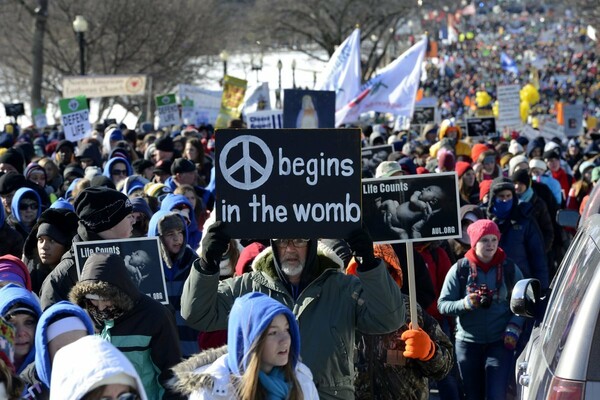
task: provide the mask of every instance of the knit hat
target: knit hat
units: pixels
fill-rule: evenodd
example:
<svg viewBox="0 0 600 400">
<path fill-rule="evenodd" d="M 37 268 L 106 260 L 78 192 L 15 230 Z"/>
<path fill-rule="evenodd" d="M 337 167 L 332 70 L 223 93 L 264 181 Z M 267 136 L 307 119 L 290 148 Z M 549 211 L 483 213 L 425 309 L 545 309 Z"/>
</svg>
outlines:
<svg viewBox="0 0 600 400">
<path fill-rule="evenodd" d="M 32 285 L 30 275 L 27 266 L 18 258 L 12 255 L 5 255 L 0 257 L 0 281 L 9 281 L 14 282 L 31 291 L 32 289 Z"/>
<path fill-rule="evenodd" d="M 528 162 L 528 160 L 526 156 L 520 154 L 515 156 L 511 158 L 509 162 L 508 175 L 512 175 L 515 171 L 515 169 L 519 164 Z"/>
<path fill-rule="evenodd" d="M 480 192 L 479 193 L 479 197 L 480 201 L 483 201 L 484 197 L 488 194 L 489 194 L 491 188 L 492 180 L 486 179 L 488 180 L 484 180 L 479 183 L 479 188 Z"/>
<path fill-rule="evenodd" d="M 513 154 L 511 153 L 506 153 L 500 157 L 500 165 L 502 169 L 506 168 L 513 156 Z"/>
<path fill-rule="evenodd" d="M 257 292 L 252 292 L 237 298 L 234 303 L 229 314 L 228 331 L 228 353 L 226 361 L 230 371 L 235 375 L 239 376 L 243 375 L 248 365 L 249 358 L 252 353 L 250 350 L 255 342 L 268 327 L 276 316 L 283 314 L 288 320 L 291 339 L 291 347 L 289 351 L 291 364 L 295 369 L 300 351 L 300 336 L 296 318 L 289 308 L 280 302 L 263 293 Z"/>
<path fill-rule="evenodd" d="M 21 174 L 17 173 L 8 173 L 0 176 L 0 195 L 6 195 L 19 189 L 26 185 L 26 181 L 25 177 Z"/>
<path fill-rule="evenodd" d="M 468 234 L 470 239 L 471 247 L 474 248 L 475 246 L 482 237 L 491 234 L 496 236 L 500 240 L 501 235 L 498 227 L 496 223 L 490 220 L 486 219 L 480 219 L 471 224 L 467 229 Z"/>
<path fill-rule="evenodd" d="M 420 166 L 416 168 L 417 175 L 426 174 L 428 174 L 430 172 L 427 168 Z"/>
<path fill-rule="evenodd" d="M 174 145 L 173 141 L 171 137 L 167 135 L 166 135 L 159 138 L 158 137 L 154 143 L 156 151 L 157 150 L 168 152 L 174 152 Z"/>
<path fill-rule="evenodd" d="M 557 147 L 551 149 L 550 150 L 544 151 L 543 156 L 544 160 L 555 159 L 559 159 L 561 158 L 560 149 Z"/>
<path fill-rule="evenodd" d="M 38 310 L 35 309 L 32 305 L 22 302 L 17 302 L 12 304 L 9 309 L 5 312 L 4 317 L 21 314 L 26 314 L 35 317 L 36 321 L 38 319 L 40 314 Z"/>
<path fill-rule="evenodd" d="M 531 185 L 531 178 L 528 173 L 528 171 L 523 169 L 518 169 L 511 177 L 513 183 L 521 183 L 525 185 L 528 189 Z"/>
<path fill-rule="evenodd" d="M 235 268 L 235 275 L 240 276 L 246 272 L 250 272 L 252 263 L 258 254 L 263 251 L 266 247 L 265 245 L 259 242 L 253 242 L 247 246 L 241 251 L 237 262 Z"/>
<path fill-rule="evenodd" d="M 467 162 L 463 161 L 458 161 L 455 166 L 455 170 L 459 178 L 461 177 L 466 173 L 468 169 L 472 169 L 471 164 Z"/>
<path fill-rule="evenodd" d="M 84 174 L 84 178 L 90 181 L 94 178 L 94 177 L 102 175 L 102 170 L 100 167 L 94 166 L 89 166 L 85 168 Z"/>
<path fill-rule="evenodd" d="M 394 161 L 383 161 L 377 166 L 375 176 L 377 178 L 386 177 L 390 177 L 399 172 L 402 173 L 404 172 L 398 162 Z"/>
<path fill-rule="evenodd" d="M 524 152 L 524 148 L 523 147 L 520 143 L 513 139 L 513 140 L 510 141 L 510 146 L 509 144 L 508 152 L 514 155 L 516 155 Z"/>
<path fill-rule="evenodd" d="M 18 149 L 10 148 L 4 152 L 0 157 L 0 163 L 10 164 L 16 169 L 19 174 L 23 174 L 25 160 L 22 154 Z"/>
<path fill-rule="evenodd" d="M 135 173 L 139 175 L 143 175 L 143 171 L 147 168 L 153 167 L 155 165 L 152 161 L 144 159 L 138 159 L 132 163 L 132 167 L 133 167 Z"/>
<path fill-rule="evenodd" d="M 60 148 L 64 146 L 66 146 L 70 148 L 73 152 L 75 149 L 75 144 L 72 142 L 68 140 L 64 139 L 64 140 L 59 141 L 55 149 L 56 152 L 59 152 Z"/>
<path fill-rule="evenodd" d="M 545 171 L 547 170 L 547 166 L 545 162 L 543 160 L 537 159 L 533 159 L 529 161 L 529 168 L 531 169 L 535 168 Z"/>
<path fill-rule="evenodd" d="M 583 175 L 587 169 L 596 167 L 594 166 L 596 165 L 592 162 L 588 161 L 583 161 L 579 166 L 578 170 L 581 175 Z"/>
<path fill-rule="evenodd" d="M 417 173 L 416 169 L 416 165 L 415 165 L 413 160 L 409 157 L 402 157 L 401 159 L 397 161 L 404 173 L 410 175 L 414 175 Z"/>
<path fill-rule="evenodd" d="M 50 208 L 59 209 L 67 209 L 72 211 L 75 212 L 75 209 L 73 205 L 68 201 L 61 197 L 60 196 L 50 207 Z"/>
<path fill-rule="evenodd" d="M 490 198 L 494 198 L 498 193 L 504 190 L 510 190 L 515 196 L 515 190 L 513 182 L 509 178 L 499 177 L 493 180 L 490 189 Z"/>
<path fill-rule="evenodd" d="M 473 146 L 471 150 L 471 159 L 476 163 L 478 159 L 481 154 L 486 151 L 490 150 L 490 149 L 486 144 L 478 143 L 474 145 Z"/>
<path fill-rule="evenodd" d="M 591 180 L 594 184 L 595 183 L 600 179 L 600 166 L 593 168 L 591 175 Z"/>
<path fill-rule="evenodd" d="M 76 211 L 81 223 L 88 229 L 97 233 L 105 231 L 117 225 L 126 217 L 132 213 L 133 207 L 128 197 L 124 194 L 115 190 L 104 187 L 90 187 L 83 190 L 77 197 L 74 203 Z"/>
<path fill-rule="evenodd" d="M 515 139 L 518 143 L 524 147 L 528 145 L 529 143 L 529 139 L 527 137 L 523 136 L 520 136 Z"/>
<path fill-rule="evenodd" d="M 44 168 L 37 163 L 35 162 L 31 162 L 26 168 L 24 172 L 25 179 L 29 179 L 31 175 L 35 172 L 42 172 L 46 177 L 46 172 Z"/>
<path fill-rule="evenodd" d="M 171 168 L 172 162 L 169 160 L 159 160 L 155 165 L 153 172 L 155 174 L 171 174 Z"/>
<path fill-rule="evenodd" d="M 63 173 L 63 177 L 68 177 L 69 175 L 73 175 L 78 178 L 83 178 L 85 174 L 84 170 L 81 167 L 78 163 L 72 163 L 68 165 L 67 165 Z"/>
<path fill-rule="evenodd" d="M 193 172 L 197 170 L 194 163 L 187 159 L 183 158 L 177 158 L 172 164 L 170 168 L 170 171 L 172 175 L 179 173 Z"/>
<path fill-rule="evenodd" d="M 453 171 L 455 167 L 455 157 L 453 153 L 449 151 L 444 151 L 440 150 L 437 155 L 438 165 L 441 170 L 442 166 L 447 171 Z"/>
<path fill-rule="evenodd" d="M 176 230 L 185 232 L 186 228 L 186 225 L 181 215 L 175 212 L 173 212 L 166 215 L 158 221 L 158 231 L 159 235 L 163 235 L 170 231 Z"/>
<path fill-rule="evenodd" d="M 133 208 L 133 212 L 140 212 L 147 216 L 149 220 L 151 218 L 153 213 L 152 212 L 147 202 L 144 198 L 140 197 L 135 197 L 137 198 L 131 199 L 132 206 Z"/>
<path fill-rule="evenodd" d="M 108 177 L 103 175 L 99 175 L 93 177 L 90 182 L 90 187 L 102 187 L 109 188 L 115 190 L 116 190 L 116 188 L 113 181 Z"/>
<path fill-rule="evenodd" d="M 42 236 L 47 236 L 51 238 L 64 246 L 68 245 L 71 242 L 72 238 L 67 237 L 59 228 L 49 223 L 44 222 L 39 225 L 37 233 L 38 240 Z"/>
<path fill-rule="evenodd" d="M 161 195 L 165 195 L 169 193 L 173 193 L 171 189 L 165 185 L 161 183 L 151 183 L 145 187 L 145 191 L 148 196 L 155 197 L 160 197 Z"/>
</svg>

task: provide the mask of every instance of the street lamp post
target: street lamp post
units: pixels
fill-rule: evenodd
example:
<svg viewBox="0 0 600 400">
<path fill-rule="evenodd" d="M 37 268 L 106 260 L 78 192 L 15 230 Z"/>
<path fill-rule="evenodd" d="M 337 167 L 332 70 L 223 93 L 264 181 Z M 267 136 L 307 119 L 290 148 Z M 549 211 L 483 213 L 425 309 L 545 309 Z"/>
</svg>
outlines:
<svg viewBox="0 0 600 400">
<path fill-rule="evenodd" d="M 73 22 L 73 28 L 77 36 L 79 44 L 80 68 L 80 75 L 85 75 L 85 34 L 88 28 L 88 23 L 84 17 L 78 14 Z"/>
<path fill-rule="evenodd" d="M 257 85 L 259 82 L 259 71 L 261 71 L 263 67 L 263 58 L 262 51 L 261 53 L 258 57 L 258 61 L 253 54 L 251 60 L 251 69 L 252 71 L 256 71 L 256 79 Z"/>
<path fill-rule="evenodd" d="M 292 71 L 293 87 L 294 89 L 296 88 L 295 75 L 296 65 L 296 61 L 297 60 L 293 59 L 291 65 Z"/>
<path fill-rule="evenodd" d="M 281 109 L 281 87 L 282 89 L 281 80 L 281 73 L 283 65 L 281 59 L 279 59 L 277 63 L 278 75 L 278 88 L 276 92 L 276 108 Z"/>
<path fill-rule="evenodd" d="M 227 51 L 225 50 L 224 50 L 219 54 L 219 58 L 221 59 L 223 66 L 223 77 L 227 75 L 227 64 L 229 55 Z"/>
</svg>

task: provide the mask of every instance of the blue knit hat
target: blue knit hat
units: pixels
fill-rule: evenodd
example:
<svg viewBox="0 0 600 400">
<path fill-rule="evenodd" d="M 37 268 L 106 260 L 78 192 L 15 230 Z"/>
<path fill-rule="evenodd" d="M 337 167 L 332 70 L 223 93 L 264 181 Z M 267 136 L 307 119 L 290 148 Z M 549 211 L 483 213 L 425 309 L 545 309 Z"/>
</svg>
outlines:
<svg viewBox="0 0 600 400">
<path fill-rule="evenodd" d="M 274 318 L 280 314 L 284 314 L 288 320 L 291 338 L 290 359 L 294 368 L 298 360 L 300 349 L 300 336 L 296 319 L 291 310 L 281 303 L 262 293 L 252 292 L 236 299 L 229 315 L 228 336 L 228 350 L 227 363 L 233 374 L 240 376 L 245 372 L 251 354 L 250 350 L 253 344 L 269 326 Z"/>
</svg>

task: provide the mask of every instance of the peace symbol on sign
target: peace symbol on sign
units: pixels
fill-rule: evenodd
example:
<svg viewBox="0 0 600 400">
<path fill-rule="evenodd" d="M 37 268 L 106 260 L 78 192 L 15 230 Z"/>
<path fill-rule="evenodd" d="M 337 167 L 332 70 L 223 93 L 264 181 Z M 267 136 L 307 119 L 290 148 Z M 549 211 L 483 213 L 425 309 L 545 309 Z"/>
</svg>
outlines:
<svg viewBox="0 0 600 400">
<path fill-rule="evenodd" d="M 273 156 L 266 143 L 255 136 L 247 135 L 242 135 L 227 143 L 224 147 L 220 154 L 219 161 L 220 170 L 225 180 L 231 185 L 239 189 L 246 190 L 251 190 L 259 187 L 266 182 L 272 173 L 273 163 Z M 242 158 L 231 166 L 227 166 L 227 158 L 230 151 L 238 145 L 242 145 Z M 259 150 L 263 153 L 267 163 L 264 166 L 255 161 L 251 156 L 251 145 L 258 146 Z M 241 169 L 243 170 L 243 181 L 240 182 L 233 178 L 233 174 Z M 256 171 L 261 177 L 255 181 L 252 181 L 252 170 Z"/>
</svg>

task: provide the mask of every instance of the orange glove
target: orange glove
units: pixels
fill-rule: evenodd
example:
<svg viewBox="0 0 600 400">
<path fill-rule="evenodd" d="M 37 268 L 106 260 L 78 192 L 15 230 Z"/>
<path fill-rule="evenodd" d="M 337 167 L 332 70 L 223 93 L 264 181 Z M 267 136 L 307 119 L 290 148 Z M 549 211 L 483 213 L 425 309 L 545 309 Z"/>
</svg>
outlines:
<svg viewBox="0 0 600 400">
<path fill-rule="evenodd" d="M 426 361 L 430 360 L 435 355 L 435 345 L 426 332 L 425 332 L 420 328 L 417 330 L 409 329 L 402 334 L 401 338 L 405 343 L 405 350 L 403 353 L 404 357 Z"/>
</svg>

